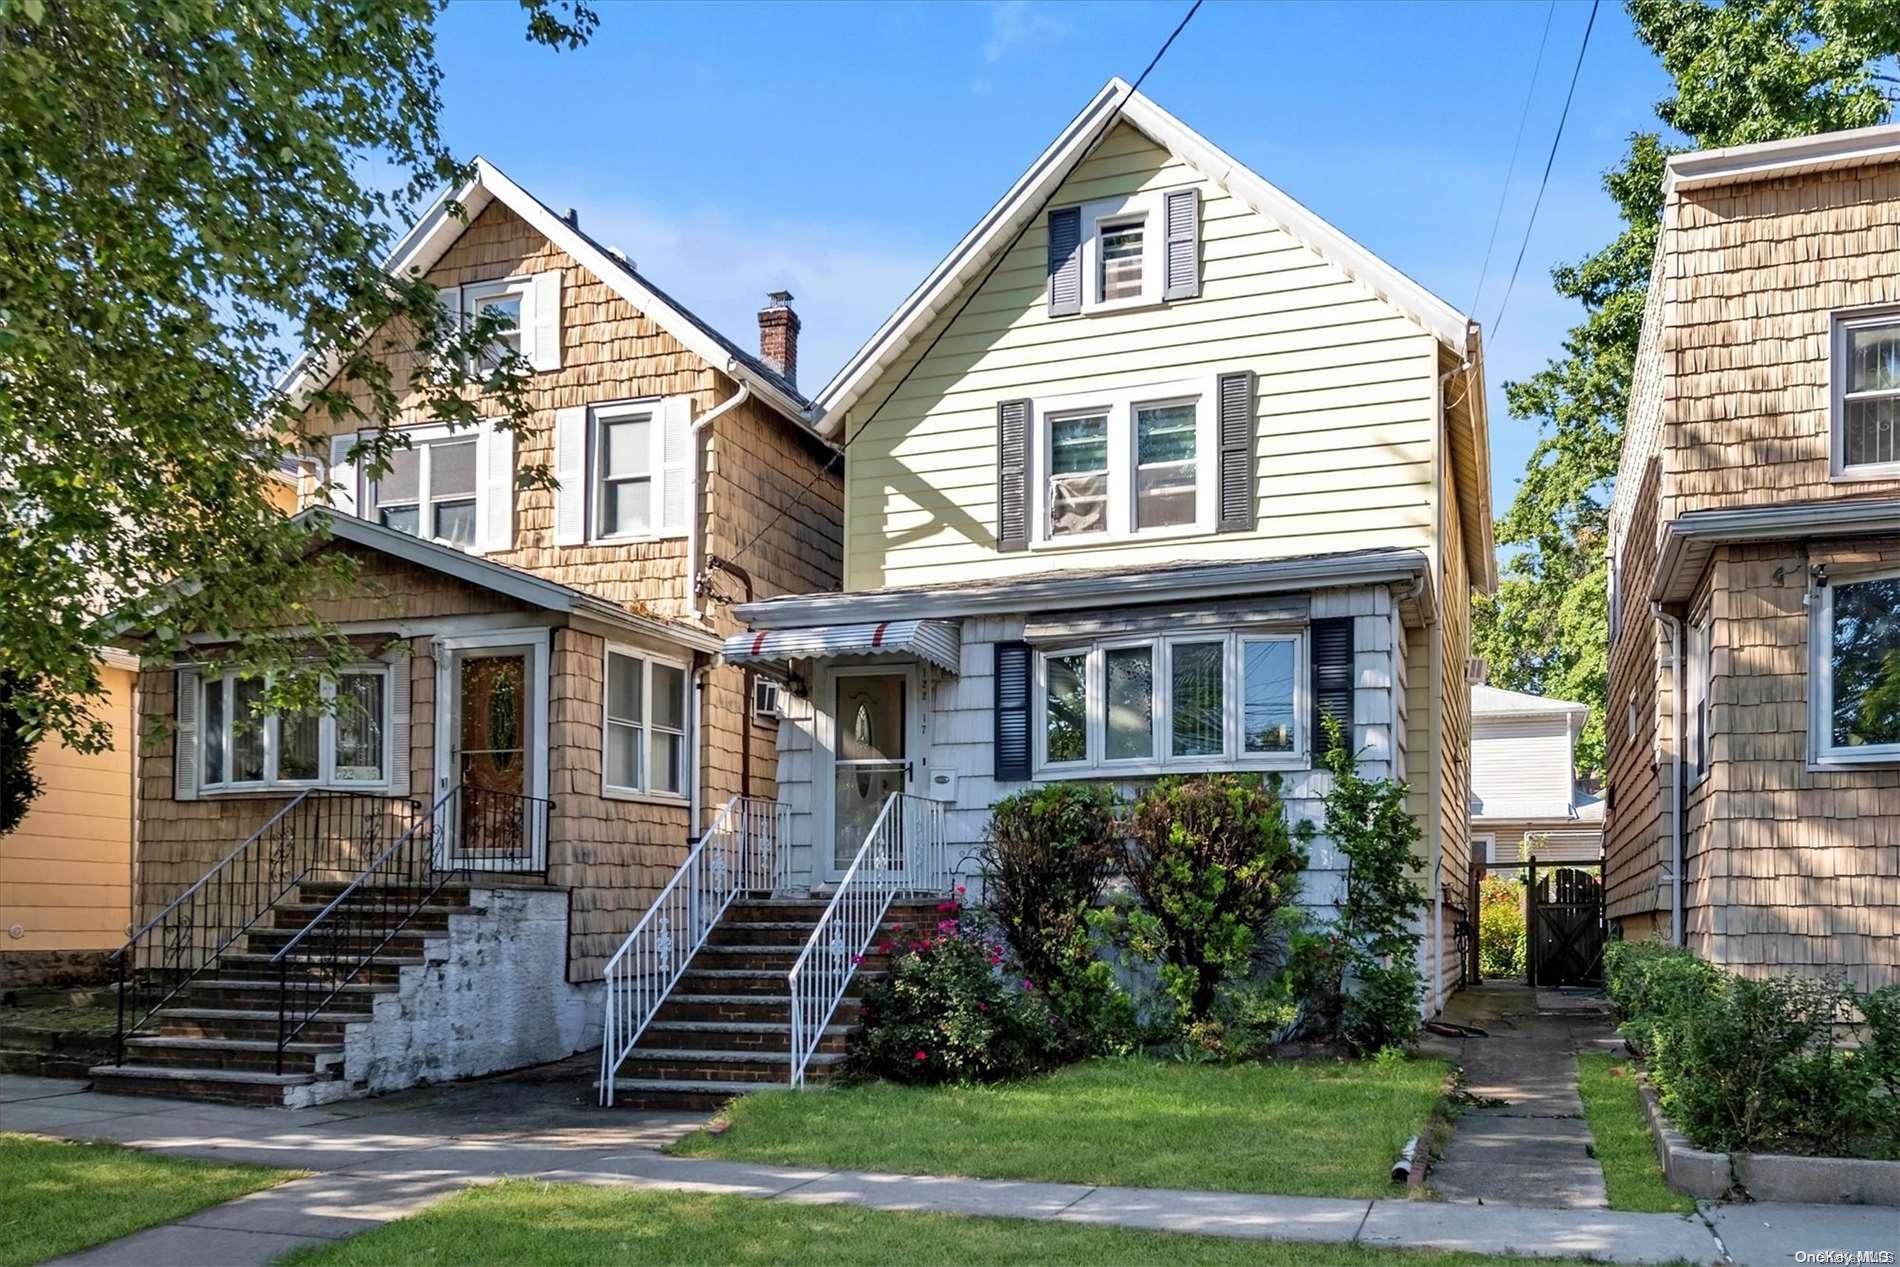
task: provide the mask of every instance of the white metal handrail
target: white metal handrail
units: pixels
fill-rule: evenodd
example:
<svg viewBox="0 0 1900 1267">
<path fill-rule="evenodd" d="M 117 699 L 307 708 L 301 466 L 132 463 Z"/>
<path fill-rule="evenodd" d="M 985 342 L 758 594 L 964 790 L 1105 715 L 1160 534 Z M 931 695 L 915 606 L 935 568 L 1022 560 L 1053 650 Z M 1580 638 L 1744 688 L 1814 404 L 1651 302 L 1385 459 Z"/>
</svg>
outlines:
<svg viewBox="0 0 1900 1267">
<path fill-rule="evenodd" d="M 727 802 L 606 966 L 600 1093 L 602 1105 L 612 1106 L 614 1076 L 732 900 L 741 892 L 775 890 L 783 879 L 786 808 L 763 798 L 735 797 Z"/>
<path fill-rule="evenodd" d="M 952 883 L 948 855 L 946 803 L 897 792 L 890 794 L 788 977 L 791 1027 L 790 1084 L 802 1088 L 806 1069 L 864 953 L 876 935 L 886 912 L 899 891 L 945 893 Z"/>
</svg>

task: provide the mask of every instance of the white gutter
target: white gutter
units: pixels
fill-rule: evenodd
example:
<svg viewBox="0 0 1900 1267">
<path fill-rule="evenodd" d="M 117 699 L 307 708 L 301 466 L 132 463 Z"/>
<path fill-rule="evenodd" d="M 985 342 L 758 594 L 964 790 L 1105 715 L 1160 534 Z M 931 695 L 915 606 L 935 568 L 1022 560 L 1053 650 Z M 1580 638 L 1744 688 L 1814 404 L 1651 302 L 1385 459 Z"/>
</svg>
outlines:
<svg viewBox="0 0 1900 1267">
<path fill-rule="evenodd" d="M 689 613 L 695 619 L 701 619 L 704 614 L 700 604 L 698 582 L 703 547 L 702 534 L 702 510 L 705 492 L 700 451 L 702 433 L 723 415 L 749 399 L 752 393 L 749 380 L 735 376 L 740 386 L 735 393 L 691 424 L 691 441 L 693 452 L 693 487 L 690 525 L 688 537 L 689 545 L 687 580 Z"/>
<path fill-rule="evenodd" d="M 1684 676 L 1682 660 L 1682 626 L 1680 620 L 1664 611 L 1659 603 L 1652 603 L 1652 615 L 1667 626 L 1670 635 L 1672 734 L 1671 850 L 1671 916 L 1670 943 L 1678 946 L 1687 944 L 1682 932 L 1683 799 L 1685 787 L 1683 757 Z"/>
</svg>

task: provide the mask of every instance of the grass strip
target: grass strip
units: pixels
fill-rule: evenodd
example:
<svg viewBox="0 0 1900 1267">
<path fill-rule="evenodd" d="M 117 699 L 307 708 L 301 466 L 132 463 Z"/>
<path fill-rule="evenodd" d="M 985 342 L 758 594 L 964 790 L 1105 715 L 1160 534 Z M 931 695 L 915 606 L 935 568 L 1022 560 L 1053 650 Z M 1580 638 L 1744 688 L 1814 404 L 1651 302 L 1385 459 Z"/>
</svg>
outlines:
<svg viewBox="0 0 1900 1267">
<path fill-rule="evenodd" d="M 1625 1211 L 1685 1213 L 1695 1210 L 1693 1199 L 1668 1188 L 1645 1117 L 1633 1061 L 1610 1054 L 1579 1054 L 1580 1092 L 1596 1155 L 1604 1175 L 1610 1208 Z"/>
</svg>

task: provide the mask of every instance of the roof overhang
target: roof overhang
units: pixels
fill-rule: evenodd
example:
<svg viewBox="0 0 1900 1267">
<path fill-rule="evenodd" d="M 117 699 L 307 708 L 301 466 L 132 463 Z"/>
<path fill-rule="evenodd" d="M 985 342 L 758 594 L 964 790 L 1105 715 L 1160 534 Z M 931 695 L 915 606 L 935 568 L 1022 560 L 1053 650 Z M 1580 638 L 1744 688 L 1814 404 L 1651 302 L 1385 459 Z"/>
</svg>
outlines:
<svg viewBox="0 0 1900 1267">
<path fill-rule="evenodd" d="M 1385 549 L 1238 563 L 1170 565 L 1156 568 L 1069 570 L 983 583 L 920 586 L 838 593 L 776 597 L 737 606 L 734 615 L 757 631 L 883 621 L 948 619 L 979 615 L 1037 612 L 1190 600 L 1214 600 L 1346 586 L 1407 585 L 1421 624 L 1430 619 L 1430 561 L 1417 550 Z"/>
<path fill-rule="evenodd" d="M 460 187 L 442 191 L 397 243 L 384 265 L 393 276 L 426 272 L 435 265 L 491 202 L 498 200 L 689 350 L 737 382 L 750 386 L 754 394 L 802 429 L 811 430 L 808 403 L 753 366 L 699 320 L 566 220 L 552 211 L 487 160 L 478 156 L 473 162 L 474 175 Z M 320 361 L 305 352 L 290 366 L 276 386 L 300 409 L 310 394 L 326 384 L 340 366 L 334 357 Z"/>
<path fill-rule="evenodd" d="M 1672 519 L 1664 529 L 1661 553 L 1650 598 L 1663 604 L 1689 600 L 1715 549 L 1721 545 L 1900 532 L 1900 497 L 1692 511 Z"/>
<path fill-rule="evenodd" d="M 1900 160 L 1900 125 L 1891 124 L 1694 152 L 1672 156 L 1666 163 L 1665 194 L 1713 186 L 1729 185 L 1836 170 Z"/>
<path fill-rule="evenodd" d="M 1118 77 L 1110 80 L 849 360 L 815 398 L 811 407 L 821 434 L 836 438 L 848 410 L 944 311 L 954 306 L 963 291 L 1039 212 L 1069 174 L 1118 121 L 1123 120 L 1380 295 L 1462 358 L 1470 352 L 1468 318 L 1241 164 Z"/>
<path fill-rule="evenodd" d="M 939 620 L 901 620 L 748 632 L 726 638 L 721 657 L 726 664 L 765 668 L 782 676 L 787 674 L 790 662 L 803 659 L 824 660 L 858 656 L 892 655 L 916 658 L 953 674 L 960 671 L 960 631 L 956 623 Z"/>
</svg>

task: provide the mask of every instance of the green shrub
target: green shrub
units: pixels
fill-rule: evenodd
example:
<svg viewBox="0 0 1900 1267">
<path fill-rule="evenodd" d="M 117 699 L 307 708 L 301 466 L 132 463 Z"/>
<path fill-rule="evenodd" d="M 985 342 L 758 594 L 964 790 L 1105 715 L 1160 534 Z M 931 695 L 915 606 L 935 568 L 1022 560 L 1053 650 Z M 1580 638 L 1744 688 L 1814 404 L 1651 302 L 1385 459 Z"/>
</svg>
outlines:
<svg viewBox="0 0 1900 1267">
<path fill-rule="evenodd" d="M 1524 976 L 1527 967 L 1528 945 L 1524 884 L 1508 877 L 1487 875 L 1480 885 L 1478 924 L 1480 974 L 1487 978 Z"/>
<path fill-rule="evenodd" d="M 1623 1032 L 1637 1051 L 1647 1053 L 1651 1045 L 1654 1027 L 1660 1018 L 1703 999 L 1719 983 L 1721 972 L 1685 949 L 1669 946 L 1659 940 L 1649 939 L 1627 942 L 1611 942 L 1604 947 L 1603 974 L 1606 992 L 1622 1021 Z"/>
<path fill-rule="evenodd" d="M 982 855 L 986 905 L 1026 976 L 1042 988 L 1062 1030 L 1064 1044 L 1076 1055 L 1125 1050 L 1132 1043 L 1133 1005 L 1117 985 L 1112 968 L 1095 956 L 1088 916 L 1101 898 L 1103 886 L 1121 857 L 1116 798 L 1103 786 L 1069 782 L 1039 787 L 1004 798 L 993 807 Z"/>
<path fill-rule="evenodd" d="M 1276 912 L 1291 903 L 1305 859 L 1288 826 L 1276 779 L 1270 783 L 1255 775 L 1214 774 L 1158 779 L 1133 806 L 1125 867 L 1144 909 L 1129 920 L 1155 955 L 1162 987 L 1178 1006 L 1183 1024 L 1193 1026 L 1210 1020 L 1222 978 L 1249 968 L 1260 936 Z"/>
<path fill-rule="evenodd" d="M 1900 984 L 1878 990 L 1860 998 L 1859 1005 L 1865 1024 L 1863 1041 L 1856 1058 L 1865 1061 L 1869 1079 L 1878 1089 L 1877 1107 L 1883 1120 L 1876 1129 L 1889 1145 L 1888 1153 L 1900 1155 Z"/>
<path fill-rule="evenodd" d="M 890 972 L 867 989 L 861 1014 L 863 1021 L 848 1055 L 846 1073 L 854 1078 L 877 1077 L 905 1083 L 988 1082 L 1027 1076 L 1055 1064 L 1051 1043 L 1054 1026 L 1049 1008 L 1030 980 L 1005 975 L 1006 958 L 1000 945 L 986 942 L 964 929 L 955 903 L 946 903 L 946 918 L 935 933 L 899 942 L 896 933 L 876 949 L 893 956 Z"/>
</svg>

